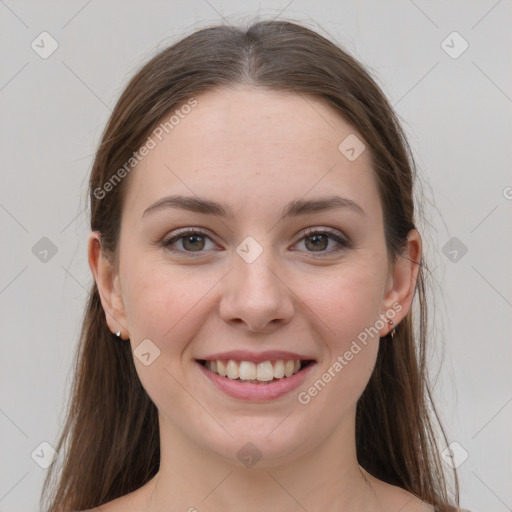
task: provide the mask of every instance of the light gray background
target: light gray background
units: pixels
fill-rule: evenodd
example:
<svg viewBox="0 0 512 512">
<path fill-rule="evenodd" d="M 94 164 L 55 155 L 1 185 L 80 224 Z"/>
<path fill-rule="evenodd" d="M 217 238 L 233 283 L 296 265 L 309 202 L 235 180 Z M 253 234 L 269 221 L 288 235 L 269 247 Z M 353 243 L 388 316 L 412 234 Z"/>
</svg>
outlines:
<svg viewBox="0 0 512 512">
<path fill-rule="evenodd" d="M 91 277 L 86 258 L 87 219 L 86 184 L 95 148 L 114 102 L 134 70 L 158 50 L 198 28 L 223 20 L 230 23 L 279 16 L 307 23 L 338 42 L 370 68 L 402 118 L 423 177 L 428 219 L 424 233 L 428 262 L 441 291 L 437 295 L 432 342 L 437 346 L 432 356 L 432 373 L 437 376 L 435 394 L 450 441 L 456 441 L 469 455 L 459 468 L 463 506 L 475 511 L 512 511 L 510 422 L 512 414 L 512 388 L 510 384 L 512 285 L 511 275 L 512 231 L 511 120 L 512 6 L 510 0 L 468 1 L 329 2 L 324 0 L 272 2 L 213 0 L 164 2 L 114 1 L 21 2 L 0 0 L 1 73 L 0 84 L 1 173 L 0 206 L 2 256 L 0 270 L 0 309 L 2 320 L 0 409 L 0 511 L 36 511 L 45 471 L 30 456 L 42 441 L 55 445 L 70 384 L 73 357 Z M 42 59 L 30 46 L 42 31 L 48 31 L 60 46 L 48 59 Z M 469 48 L 455 60 L 440 45 L 455 30 L 469 43 Z M 31 250 L 42 237 L 50 238 L 58 252 L 44 263 Z M 467 254 L 453 263 L 442 249 L 455 236 L 467 247 Z M 452 38 L 446 43 L 458 50 L 461 44 Z"/>
</svg>

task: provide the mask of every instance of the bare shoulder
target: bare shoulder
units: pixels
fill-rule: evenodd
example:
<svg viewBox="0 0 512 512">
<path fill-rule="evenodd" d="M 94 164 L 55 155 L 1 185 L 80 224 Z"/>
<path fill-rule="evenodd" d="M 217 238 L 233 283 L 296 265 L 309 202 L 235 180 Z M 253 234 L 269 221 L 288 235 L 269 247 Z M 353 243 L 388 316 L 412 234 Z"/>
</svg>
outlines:
<svg viewBox="0 0 512 512">
<path fill-rule="evenodd" d="M 434 506 L 425 502 L 415 495 L 408 491 L 400 487 L 389 484 L 374 477 L 363 469 L 364 474 L 370 482 L 375 491 L 377 496 L 383 505 L 391 511 L 400 510 L 400 512 L 435 512 Z"/>
<path fill-rule="evenodd" d="M 79 512 L 119 512 L 123 511 L 126 512 L 131 512 L 136 510 L 133 500 L 127 499 L 128 495 L 116 499 L 91 509 L 85 510 Z"/>
<path fill-rule="evenodd" d="M 82 511 L 80 512 L 141 512 L 141 510 L 145 510 L 147 502 L 147 496 L 144 487 L 137 490 L 110 501 L 94 508 Z"/>
<path fill-rule="evenodd" d="M 123 509 L 123 501 L 124 503 L 123 497 L 111 501 L 103 504 L 94 508 L 82 511 L 80 512 L 117 512 Z M 129 507 L 123 510 L 129 511 L 133 509 Z M 127 503 L 124 504 L 128 505 Z"/>
<path fill-rule="evenodd" d="M 146 509 L 149 498 L 155 482 L 154 476 L 152 479 L 134 491 L 91 509 L 80 511 L 81 512 L 140 512 Z"/>
<path fill-rule="evenodd" d="M 389 486 L 393 488 L 387 491 L 389 492 L 388 496 L 389 504 L 392 510 L 399 510 L 402 512 L 435 512 L 434 506 L 425 502 L 415 495 L 399 487 L 393 486 Z"/>
</svg>

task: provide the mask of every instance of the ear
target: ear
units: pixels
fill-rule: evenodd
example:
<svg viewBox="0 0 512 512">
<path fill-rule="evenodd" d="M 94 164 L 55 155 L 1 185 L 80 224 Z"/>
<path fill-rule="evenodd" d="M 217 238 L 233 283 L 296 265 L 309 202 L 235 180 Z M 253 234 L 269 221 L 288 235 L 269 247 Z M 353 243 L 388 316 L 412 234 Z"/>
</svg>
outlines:
<svg viewBox="0 0 512 512">
<path fill-rule="evenodd" d="M 394 267 L 390 271 L 384 299 L 382 304 L 381 317 L 387 316 L 394 322 L 394 326 L 387 323 L 384 328 L 380 330 L 380 336 L 383 337 L 390 333 L 400 322 L 407 314 L 411 306 L 414 295 L 418 275 L 421 262 L 422 246 L 421 237 L 418 230 L 414 229 L 409 232 L 406 246 L 402 254 L 397 257 Z M 392 310 L 396 313 L 393 319 L 389 313 Z"/>
<path fill-rule="evenodd" d="M 89 265 L 97 285 L 101 301 L 106 317 L 106 321 L 110 329 L 114 334 L 121 330 L 121 338 L 127 339 L 128 335 L 125 309 L 122 297 L 118 272 L 111 261 L 103 252 L 101 248 L 101 234 L 97 231 L 92 231 L 89 237 L 88 244 L 88 257 Z"/>
</svg>

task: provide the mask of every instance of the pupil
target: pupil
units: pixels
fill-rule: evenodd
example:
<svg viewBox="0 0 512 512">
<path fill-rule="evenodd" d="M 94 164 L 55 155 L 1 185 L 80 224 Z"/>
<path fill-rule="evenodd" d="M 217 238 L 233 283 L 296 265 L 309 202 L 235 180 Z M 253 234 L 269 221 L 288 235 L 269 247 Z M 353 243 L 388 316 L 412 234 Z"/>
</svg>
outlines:
<svg viewBox="0 0 512 512">
<path fill-rule="evenodd" d="M 325 245 L 326 237 L 323 235 L 313 235 L 307 238 L 311 239 L 309 240 L 314 240 L 313 243 L 313 247 L 319 248 L 322 241 L 318 239 L 324 239 L 323 241 L 324 243 L 321 248 L 325 249 Z"/>
<path fill-rule="evenodd" d="M 184 242 L 184 244 L 186 244 L 191 241 L 195 241 L 199 240 L 203 237 L 200 236 L 193 235 L 185 237 Z M 204 246 L 204 241 L 203 239 L 203 244 L 198 246 L 196 243 L 194 246 L 193 242 L 191 248 L 196 248 L 202 249 Z"/>
</svg>

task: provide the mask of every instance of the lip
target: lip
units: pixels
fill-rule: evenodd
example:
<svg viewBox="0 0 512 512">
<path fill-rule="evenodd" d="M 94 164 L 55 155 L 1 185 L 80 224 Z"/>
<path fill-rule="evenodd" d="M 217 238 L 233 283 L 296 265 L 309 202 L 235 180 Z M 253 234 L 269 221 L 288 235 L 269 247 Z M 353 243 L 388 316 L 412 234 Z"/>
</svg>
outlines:
<svg viewBox="0 0 512 512">
<path fill-rule="evenodd" d="M 288 360 L 315 361 L 315 358 L 308 356 L 286 351 L 279 351 L 277 350 L 258 353 L 242 350 L 233 351 L 218 353 L 198 358 L 195 360 L 207 360 L 211 361 L 220 360 L 248 361 L 256 363 L 268 361 L 274 362 L 278 360 L 282 360 L 286 361 Z"/>
<path fill-rule="evenodd" d="M 313 367 L 316 366 L 316 362 L 311 361 L 309 365 L 290 377 L 285 377 L 278 381 L 267 384 L 260 384 L 244 383 L 238 380 L 233 380 L 226 377 L 222 377 L 203 366 L 200 362 L 196 360 L 196 364 L 204 375 L 220 390 L 231 397 L 247 401 L 262 402 L 272 400 L 280 397 L 289 393 L 300 386 L 308 376 Z M 264 361 L 268 360 L 268 352 L 266 358 Z"/>
</svg>

